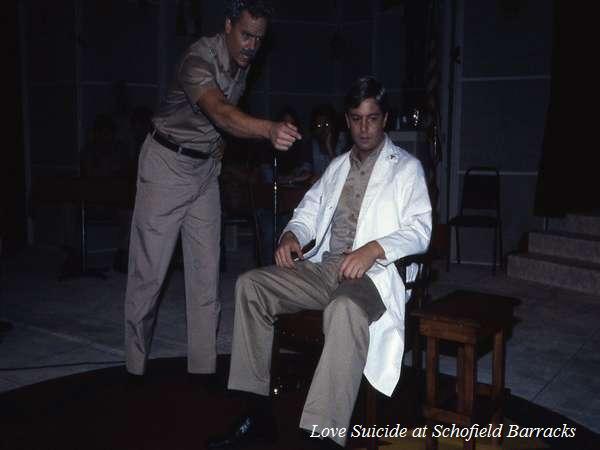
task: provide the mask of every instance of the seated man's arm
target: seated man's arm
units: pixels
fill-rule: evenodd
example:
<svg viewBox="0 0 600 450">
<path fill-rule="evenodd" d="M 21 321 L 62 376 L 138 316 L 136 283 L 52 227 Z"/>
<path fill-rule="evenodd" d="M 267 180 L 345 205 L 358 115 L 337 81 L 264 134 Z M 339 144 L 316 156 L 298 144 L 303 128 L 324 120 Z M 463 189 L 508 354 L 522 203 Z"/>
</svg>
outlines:
<svg viewBox="0 0 600 450">
<path fill-rule="evenodd" d="M 428 248 L 431 232 L 431 206 L 423 172 L 421 165 L 415 161 L 408 180 L 401 180 L 397 201 L 400 206 L 400 220 L 401 226 L 396 230 L 388 235 L 372 241 L 347 254 L 340 267 L 339 277 L 349 279 L 360 278 L 377 262 L 383 265 L 387 265 L 406 255 L 416 254 L 425 252 Z"/>
<path fill-rule="evenodd" d="M 297 208 L 294 211 L 294 215 L 283 231 L 277 248 L 275 252 L 275 262 L 277 266 L 292 268 L 294 265 L 294 253 L 299 259 L 303 259 L 302 248 L 315 238 L 317 225 L 317 220 L 322 194 L 322 183 L 320 182 L 312 186 L 304 196 Z"/>
<path fill-rule="evenodd" d="M 377 241 L 371 241 L 366 244 L 351 252 L 347 253 L 340 267 L 339 274 L 339 279 L 355 279 L 362 278 L 365 273 L 370 269 L 377 259 L 385 258 L 385 251 Z"/>
<path fill-rule="evenodd" d="M 274 258 L 277 266 L 282 267 L 293 268 L 294 264 L 294 259 L 293 255 L 296 254 L 299 259 L 303 259 L 302 248 L 293 232 L 287 231 L 282 234 L 279 244 L 275 252 Z"/>
<path fill-rule="evenodd" d="M 323 176 L 317 183 L 313 184 L 304 196 L 295 210 L 292 218 L 282 232 L 282 238 L 286 231 L 292 232 L 298 241 L 301 248 L 305 247 L 311 240 L 315 239 L 318 222 L 319 214 L 323 192 Z"/>
<path fill-rule="evenodd" d="M 401 180 L 397 200 L 400 206 L 400 227 L 392 233 L 376 240 L 384 252 L 383 257 L 378 257 L 377 262 L 383 265 L 388 265 L 405 256 L 426 252 L 430 242 L 432 225 L 431 205 L 422 165 L 417 161 L 413 161 L 407 175 L 407 179 Z"/>
</svg>

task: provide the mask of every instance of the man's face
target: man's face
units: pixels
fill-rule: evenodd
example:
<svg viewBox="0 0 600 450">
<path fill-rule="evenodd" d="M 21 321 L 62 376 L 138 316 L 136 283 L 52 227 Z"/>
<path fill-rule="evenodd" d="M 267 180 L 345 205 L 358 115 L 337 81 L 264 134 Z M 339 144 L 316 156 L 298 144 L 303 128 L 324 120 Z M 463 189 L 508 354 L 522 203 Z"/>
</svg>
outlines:
<svg viewBox="0 0 600 450">
<path fill-rule="evenodd" d="M 226 44 L 231 58 L 239 67 L 244 68 L 248 66 L 260 47 L 265 35 L 268 21 L 264 18 L 254 18 L 245 9 L 242 13 L 238 20 L 234 23 L 227 17 L 225 24 L 225 34 Z"/>
<path fill-rule="evenodd" d="M 350 109 L 346 114 L 346 121 L 356 147 L 362 153 L 368 153 L 376 149 L 382 141 L 384 137 L 384 131 L 387 119 L 387 114 L 384 115 L 376 101 L 372 97 L 362 101 L 358 108 Z"/>
</svg>

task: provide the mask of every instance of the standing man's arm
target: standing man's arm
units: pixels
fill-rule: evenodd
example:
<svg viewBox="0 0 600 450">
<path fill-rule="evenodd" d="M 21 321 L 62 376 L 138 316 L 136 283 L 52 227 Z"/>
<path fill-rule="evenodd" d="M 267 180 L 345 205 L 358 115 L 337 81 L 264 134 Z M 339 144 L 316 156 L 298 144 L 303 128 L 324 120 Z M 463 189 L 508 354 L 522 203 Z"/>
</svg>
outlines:
<svg viewBox="0 0 600 450">
<path fill-rule="evenodd" d="M 270 140 L 274 147 L 279 150 L 286 150 L 297 140 L 302 138 L 295 126 L 284 122 L 274 122 L 267 120 L 255 118 L 243 112 L 239 108 L 229 103 L 219 88 L 214 88 L 204 89 L 198 100 L 197 104 L 202 110 L 218 127 L 235 136 L 241 138 L 261 138 Z"/>
</svg>

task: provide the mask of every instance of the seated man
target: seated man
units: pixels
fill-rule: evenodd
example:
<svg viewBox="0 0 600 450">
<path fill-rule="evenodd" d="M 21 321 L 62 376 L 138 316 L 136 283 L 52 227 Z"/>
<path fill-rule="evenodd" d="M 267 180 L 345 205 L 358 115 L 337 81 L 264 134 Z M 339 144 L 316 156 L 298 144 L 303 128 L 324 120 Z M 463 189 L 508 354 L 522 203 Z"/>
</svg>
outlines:
<svg viewBox="0 0 600 450">
<path fill-rule="evenodd" d="M 364 77 L 354 83 L 345 99 L 346 118 L 354 144 L 350 151 L 334 159 L 321 177 L 306 194 L 283 233 L 275 255 L 276 265 L 253 270 L 242 275 L 237 281 L 235 320 L 228 389 L 244 391 L 249 403 L 249 410 L 229 436 L 209 442 L 209 448 L 225 447 L 261 439 L 275 439 L 275 426 L 269 403 L 270 369 L 274 318 L 277 314 L 296 312 L 305 309 L 323 309 L 325 343 L 303 410 L 300 427 L 314 435 L 326 427 L 348 430 L 345 436 L 321 442 L 326 447 L 343 446 L 350 432 L 348 428 L 363 373 L 376 390 L 390 396 L 399 380 L 404 346 L 404 321 L 405 289 L 393 262 L 401 257 L 426 251 L 431 234 L 431 208 L 422 168 L 418 160 L 394 145 L 384 132 L 388 109 L 387 96 L 381 84 L 372 77 Z M 314 239 L 316 243 L 310 252 L 303 256 L 301 248 Z"/>
</svg>

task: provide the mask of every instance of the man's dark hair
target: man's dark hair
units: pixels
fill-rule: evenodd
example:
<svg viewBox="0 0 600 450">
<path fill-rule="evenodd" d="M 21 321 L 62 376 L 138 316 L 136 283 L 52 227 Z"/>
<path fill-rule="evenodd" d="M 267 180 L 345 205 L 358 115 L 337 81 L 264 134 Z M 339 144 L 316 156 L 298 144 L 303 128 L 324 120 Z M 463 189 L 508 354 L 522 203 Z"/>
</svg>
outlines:
<svg viewBox="0 0 600 450">
<path fill-rule="evenodd" d="M 244 11 L 247 11 L 254 18 L 261 18 L 270 19 L 273 13 L 273 9 L 269 1 L 263 0 L 228 0 L 226 6 L 225 13 L 225 17 L 230 19 L 232 23 L 236 23 Z"/>
<path fill-rule="evenodd" d="M 345 98 L 345 111 L 347 112 L 351 109 L 357 108 L 365 99 L 373 98 L 380 108 L 383 114 L 387 113 L 389 109 L 389 101 L 387 93 L 382 84 L 372 76 L 365 76 L 355 81 L 350 88 Z"/>
</svg>

